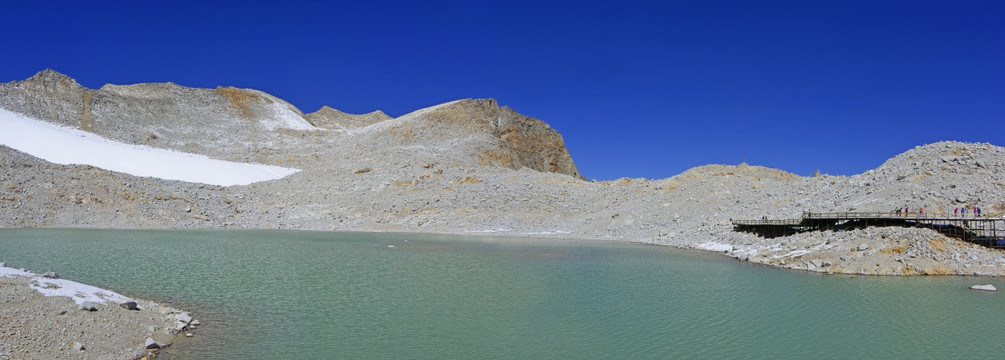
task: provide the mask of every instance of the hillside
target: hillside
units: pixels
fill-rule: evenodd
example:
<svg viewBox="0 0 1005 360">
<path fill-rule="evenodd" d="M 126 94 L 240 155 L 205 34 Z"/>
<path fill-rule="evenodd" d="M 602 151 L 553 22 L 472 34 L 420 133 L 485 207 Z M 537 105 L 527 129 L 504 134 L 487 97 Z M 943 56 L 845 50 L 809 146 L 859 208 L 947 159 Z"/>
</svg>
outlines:
<svg viewBox="0 0 1005 360">
<path fill-rule="evenodd" d="M 460 100 L 429 107 L 393 119 L 380 111 L 356 116 L 327 107 L 307 115 L 287 102 L 257 90 L 228 88 L 198 89 L 169 84 L 105 85 L 98 90 L 86 89 L 67 76 L 48 69 L 28 79 L 0 84 L 0 107 L 34 119 L 82 131 L 125 145 L 140 145 L 245 164 L 275 166 L 299 171 L 273 179 L 231 186 L 136 176 L 86 165 L 61 165 L 0 145 L 0 226 L 136 228 L 272 228 L 348 231 L 383 231 L 503 235 L 625 240 L 717 251 L 740 259 L 787 268 L 836 273 L 887 274 L 1005 274 L 1005 253 L 953 240 L 928 229 L 872 228 L 841 232 L 811 232 L 771 240 L 733 231 L 729 219 L 793 218 L 805 211 L 889 211 L 898 206 L 923 207 L 931 214 L 951 212 L 955 206 L 980 206 L 991 216 L 1005 215 L 1005 148 L 988 144 L 941 142 L 911 149 L 860 175 L 800 177 L 783 171 L 744 164 L 701 166 L 666 179 L 623 179 L 606 182 L 584 181 L 559 134 L 541 120 L 526 117 L 491 100 Z"/>
</svg>

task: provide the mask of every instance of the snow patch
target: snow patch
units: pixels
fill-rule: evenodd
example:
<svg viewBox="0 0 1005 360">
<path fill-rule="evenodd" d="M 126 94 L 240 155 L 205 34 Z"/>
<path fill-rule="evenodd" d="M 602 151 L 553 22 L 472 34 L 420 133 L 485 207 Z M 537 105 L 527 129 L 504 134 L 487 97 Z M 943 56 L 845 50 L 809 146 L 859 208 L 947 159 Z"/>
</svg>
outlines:
<svg viewBox="0 0 1005 360">
<path fill-rule="evenodd" d="M 114 141 L 89 132 L 61 126 L 32 118 L 0 108 L 0 144 L 54 163 L 66 165 L 89 165 L 108 170 L 139 176 L 224 186 L 245 185 L 257 182 L 277 179 L 296 173 L 301 170 L 261 164 L 242 163 L 213 159 L 206 156 Z"/>
<path fill-rule="evenodd" d="M 62 296 L 69 297 L 81 306 L 84 302 L 100 303 L 107 302 L 123 303 L 121 302 L 132 301 L 132 299 L 112 291 L 63 279 L 58 279 L 46 278 L 36 274 L 11 268 L 0 267 L 0 277 L 15 276 L 20 276 L 29 277 L 29 287 L 41 293 L 45 296 Z"/>
<path fill-rule="evenodd" d="M 312 125 L 289 104 L 278 102 L 274 102 L 269 106 L 273 116 L 267 118 L 268 121 L 263 122 L 267 129 L 272 130 L 279 128 L 284 128 L 296 130 L 319 130 Z"/>
<path fill-rule="evenodd" d="M 708 242 L 700 244 L 694 246 L 698 249 L 720 252 L 725 252 L 732 251 L 733 247 L 732 245 L 713 242 Z"/>
<path fill-rule="evenodd" d="M 500 228 L 493 229 L 479 230 L 464 230 L 464 232 L 471 233 L 484 233 L 503 232 L 509 232 L 514 230 L 503 227 L 500 227 Z"/>
<path fill-rule="evenodd" d="M 572 231 L 558 230 L 554 230 L 556 231 L 552 231 L 530 232 L 525 232 L 520 234 L 527 235 L 549 235 L 566 234 L 570 234 L 571 232 Z"/>
</svg>

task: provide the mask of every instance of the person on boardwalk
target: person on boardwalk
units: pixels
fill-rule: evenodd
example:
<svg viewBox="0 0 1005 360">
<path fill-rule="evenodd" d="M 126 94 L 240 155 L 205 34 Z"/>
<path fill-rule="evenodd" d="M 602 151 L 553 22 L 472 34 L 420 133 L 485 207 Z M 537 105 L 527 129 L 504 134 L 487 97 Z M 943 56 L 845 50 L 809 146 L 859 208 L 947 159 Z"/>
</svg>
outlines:
<svg viewBox="0 0 1005 360">
<path fill-rule="evenodd" d="M 909 210 L 909 206 L 908 208 L 905 204 L 904 209 L 903 211 L 906 218 L 907 215 L 908 217 L 910 213 Z"/>
<path fill-rule="evenodd" d="M 957 216 L 959 212 L 959 208 L 954 207 L 954 216 Z"/>
<path fill-rule="evenodd" d="M 925 213 L 923 208 L 920 208 L 919 210 L 919 214 L 921 217 L 925 217 Z"/>
<path fill-rule="evenodd" d="M 979 209 L 976 205 L 973 210 L 973 212 L 975 217 L 979 216 Z"/>
<path fill-rule="evenodd" d="M 980 208 L 975 206 L 976 213 L 978 217 L 980 217 L 982 213 L 981 209 Z"/>
<path fill-rule="evenodd" d="M 895 210 L 897 216 L 899 217 L 901 214 L 901 208 L 899 207 L 898 206 Z"/>
</svg>

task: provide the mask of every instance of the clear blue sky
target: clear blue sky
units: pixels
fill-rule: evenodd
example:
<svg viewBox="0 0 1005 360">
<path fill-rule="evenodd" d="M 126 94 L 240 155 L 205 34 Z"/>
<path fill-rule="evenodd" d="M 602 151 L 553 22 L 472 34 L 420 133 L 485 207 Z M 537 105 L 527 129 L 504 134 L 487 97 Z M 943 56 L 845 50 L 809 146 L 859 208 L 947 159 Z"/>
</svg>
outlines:
<svg viewBox="0 0 1005 360">
<path fill-rule="evenodd" d="M 914 146 L 946 139 L 1005 145 L 1005 1 L 695 1 L 653 2 L 424 1 L 404 2 L 358 1 L 335 2 L 243 1 L 206 4 L 202 1 L 57 2 L 8 1 L 0 11 L 0 82 L 24 79 L 47 67 L 65 73 L 91 89 L 107 83 L 172 82 L 191 87 L 237 86 L 262 90 L 291 102 L 306 113 L 328 105 L 352 114 L 380 109 L 392 116 L 459 98 L 493 98 L 523 114 L 544 120 L 560 132 L 584 176 L 601 180 L 629 177 L 665 178 L 697 165 L 750 163 L 810 176 L 816 170 L 835 175 L 857 175 Z"/>
</svg>

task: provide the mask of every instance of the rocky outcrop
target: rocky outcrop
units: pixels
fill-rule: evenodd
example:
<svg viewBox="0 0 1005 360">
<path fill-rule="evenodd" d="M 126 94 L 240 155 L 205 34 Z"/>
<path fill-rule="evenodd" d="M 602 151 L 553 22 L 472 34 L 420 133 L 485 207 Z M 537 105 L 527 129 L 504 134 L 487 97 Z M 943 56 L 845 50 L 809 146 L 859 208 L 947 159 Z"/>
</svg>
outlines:
<svg viewBox="0 0 1005 360">
<path fill-rule="evenodd" d="M 499 137 L 515 155 L 515 163 L 543 172 L 554 172 L 582 178 L 578 170 L 565 146 L 562 136 L 543 121 L 521 115 L 507 107 L 502 107 L 497 114 L 494 122 L 495 132 Z"/>
<path fill-rule="evenodd" d="M 23 81 L 16 81 L 0 84 L 0 107 L 30 116 L 55 122 L 66 126 L 77 127 L 87 130 L 91 118 L 85 114 L 85 104 L 90 96 L 89 90 L 77 83 L 77 81 L 65 75 L 50 69 L 46 69 Z"/>
<path fill-rule="evenodd" d="M 391 130 L 397 131 L 407 138 L 421 139 L 425 141 L 440 141 L 473 138 L 480 139 L 465 149 L 481 166 L 503 166 L 515 169 L 528 168 L 541 172 L 558 173 L 582 178 L 568 151 L 560 134 L 541 120 L 524 116 L 507 107 L 500 107 L 494 99 L 464 99 L 424 109 L 399 117 L 400 124 Z"/>
</svg>

